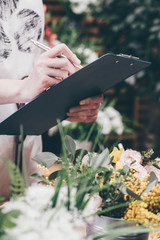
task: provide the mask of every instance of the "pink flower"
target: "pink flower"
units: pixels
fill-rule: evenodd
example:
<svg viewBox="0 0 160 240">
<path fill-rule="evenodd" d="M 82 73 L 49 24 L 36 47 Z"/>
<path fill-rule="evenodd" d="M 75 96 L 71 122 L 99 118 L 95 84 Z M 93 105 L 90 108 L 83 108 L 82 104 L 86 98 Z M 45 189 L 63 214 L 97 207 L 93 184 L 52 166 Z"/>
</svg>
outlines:
<svg viewBox="0 0 160 240">
<path fill-rule="evenodd" d="M 141 165 L 142 163 L 142 157 L 140 153 L 140 152 L 130 149 L 129 149 L 125 151 L 124 151 L 121 156 L 119 162 L 120 162 L 124 165 L 126 165 L 131 168 L 135 170 L 136 172 L 133 174 L 138 177 L 142 180 L 144 179 L 144 178 L 147 174 L 147 170 Z"/>
<path fill-rule="evenodd" d="M 159 182 L 160 180 L 160 170 L 157 168 L 151 165 L 146 165 L 144 168 L 146 169 L 147 173 L 154 172 L 158 179 Z"/>
<path fill-rule="evenodd" d="M 50 37 L 52 35 L 52 31 L 51 27 L 46 27 L 45 32 L 46 36 Z"/>
<path fill-rule="evenodd" d="M 55 42 L 57 39 L 57 34 L 51 34 L 50 38 L 49 39 L 49 45 L 50 47 L 54 47 L 56 45 Z"/>
<path fill-rule="evenodd" d="M 140 164 L 136 164 L 136 165 L 130 167 L 133 168 L 136 172 L 134 173 L 134 177 L 135 176 L 139 177 L 143 182 L 143 180 L 147 174 L 147 170 Z"/>
<path fill-rule="evenodd" d="M 142 163 L 142 159 L 141 154 L 137 151 L 130 149 L 128 149 L 122 153 L 119 161 L 120 162 L 124 165 L 129 165 L 127 166 L 132 167 L 138 164 L 141 164 Z"/>
<path fill-rule="evenodd" d="M 47 11 L 47 5 L 45 4 L 43 4 L 44 11 L 45 15 Z"/>
</svg>

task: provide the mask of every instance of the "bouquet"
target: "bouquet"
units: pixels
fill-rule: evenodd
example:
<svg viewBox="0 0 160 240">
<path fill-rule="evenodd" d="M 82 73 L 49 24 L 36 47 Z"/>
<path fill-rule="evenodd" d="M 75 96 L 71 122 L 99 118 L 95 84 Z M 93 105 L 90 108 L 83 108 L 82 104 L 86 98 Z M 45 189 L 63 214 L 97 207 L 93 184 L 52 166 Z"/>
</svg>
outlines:
<svg viewBox="0 0 160 240">
<path fill-rule="evenodd" d="M 138 153 L 134 155 L 130 153 L 129 158 L 123 158 L 128 150 L 115 148 L 110 154 L 109 149 L 104 149 L 101 153 L 87 152 L 84 147 L 81 149 L 76 149 L 76 145 L 73 139 L 69 136 L 64 136 L 60 127 L 62 138 L 62 153 L 60 157 L 52 153 L 44 152 L 34 157 L 34 161 L 38 163 L 38 167 L 42 169 L 42 175 L 34 174 L 31 176 L 39 179 L 39 183 L 29 187 L 27 187 L 17 167 L 7 159 L 3 159 L 8 168 L 11 179 L 12 198 L 9 202 L 5 203 L 0 212 L 0 239 L 33 240 L 48 239 L 52 238 L 57 239 L 102 239 L 101 233 L 94 233 L 88 234 L 86 230 L 88 222 L 91 224 L 94 216 L 108 214 L 115 217 L 120 217 L 134 221 L 140 225 L 144 224 L 145 228 L 141 226 L 132 227 L 124 231 L 133 232 L 137 232 L 141 231 L 146 232 L 153 231 L 153 225 L 157 232 L 160 219 L 158 214 L 159 208 L 159 187 L 156 176 L 153 172 L 144 174 L 140 174 L 137 170 L 137 165 L 143 167 Z M 118 225 L 115 231 L 115 229 L 105 233 L 106 239 L 113 239 L 116 230 L 117 236 L 122 235 L 122 227 L 119 231 Z M 158 170 L 159 160 L 151 160 L 151 152 L 143 154 L 145 163 L 153 162 Z M 137 207 L 144 209 L 144 216 L 148 217 L 139 219 L 139 215 L 135 211 Z M 52 164 L 56 164 L 56 170 L 50 172 Z"/>
</svg>

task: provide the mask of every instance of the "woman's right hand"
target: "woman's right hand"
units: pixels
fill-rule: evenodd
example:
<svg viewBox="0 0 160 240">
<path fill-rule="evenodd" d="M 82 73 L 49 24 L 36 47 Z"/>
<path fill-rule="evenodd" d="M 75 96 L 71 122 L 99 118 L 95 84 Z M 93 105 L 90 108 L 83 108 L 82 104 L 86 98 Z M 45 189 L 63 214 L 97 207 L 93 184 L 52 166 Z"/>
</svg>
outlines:
<svg viewBox="0 0 160 240">
<path fill-rule="evenodd" d="M 39 58 L 35 64 L 32 71 L 29 76 L 25 78 L 22 82 L 23 82 L 23 89 L 21 93 L 22 95 L 23 102 L 27 102 L 31 100 L 42 92 L 70 75 L 75 72 L 75 68 L 72 63 L 79 65 L 80 61 L 65 44 L 59 44 L 50 50 L 41 54 Z M 66 56 L 66 58 L 62 57 L 58 57 L 62 54 Z"/>
</svg>

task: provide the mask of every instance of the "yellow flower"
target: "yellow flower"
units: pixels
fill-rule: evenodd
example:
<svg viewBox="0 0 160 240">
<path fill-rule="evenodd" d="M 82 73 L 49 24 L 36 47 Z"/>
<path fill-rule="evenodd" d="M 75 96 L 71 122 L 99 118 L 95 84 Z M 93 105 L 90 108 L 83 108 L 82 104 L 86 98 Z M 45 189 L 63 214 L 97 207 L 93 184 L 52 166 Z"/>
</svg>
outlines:
<svg viewBox="0 0 160 240">
<path fill-rule="evenodd" d="M 116 162 L 115 170 L 116 168 L 116 170 L 123 169 L 123 164 L 120 162 Z"/>
<path fill-rule="evenodd" d="M 116 147 L 114 147 L 112 152 L 110 154 L 111 159 L 113 156 L 113 158 L 112 162 L 115 163 L 117 163 L 119 161 L 120 157 L 124 150 L 123 149 L 122 147 L 120 150 Z"/>
</svg>

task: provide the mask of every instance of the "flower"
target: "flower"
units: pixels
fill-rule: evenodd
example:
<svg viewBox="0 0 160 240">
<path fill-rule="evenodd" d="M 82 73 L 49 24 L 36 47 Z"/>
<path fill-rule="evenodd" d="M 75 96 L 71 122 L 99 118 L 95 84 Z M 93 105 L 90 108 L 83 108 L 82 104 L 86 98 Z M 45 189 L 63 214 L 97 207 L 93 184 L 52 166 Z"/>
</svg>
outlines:
<svg viewBox="0 0 160 240">
<path fill-rule="evenodd" d="M 78 14 L 82 14 L 85 13 L 90 12 L 90 5 L 93 4 L 96 6 L 98 6 L 97 1 L 98 0 L 69 0 L 71 4 L 71 8 L 74 13 L 80 15 Z"/>
<path fill-rule="evenodd" d="M 127 149 L 127 150 L 123 152 L 119 160 L 119 162 L 123 164 L 124 165 L 126 165 L 131 168 L 135 170 L 135 175 L 140 177 L 143 181 L 144 178 L 147 174 L 147 172 L 145 168 L 141 165 L 142 163 L 142 154 L 141 156 L 140 152 L 130 149 Z"/>
<path fill-rule="evenodd" d="M 99 111 L 97 119 L 97 123 L 101 126 L 102 130 L 102 134 L 108 134 L 112 131 L 115 131 L 118 135 L 122 134 L 124 129 L 121 115 L 120 114 L 116 109 L 110 106 L 107 106 L 103 111 Z"/>
<path fill-rule="evenodd" d="M 51 27 L 47 26 L 45 29 L 45 34 L 48 38 L 49 37 L 52 35 L 52 31 Z"/>
<path fill-rule="evenodd" d="M 124 165 L 128 165 L 130 168 L 130 166 L 132 167 L 137 164 L 141 164 L 142 162 L 142 157 L 140 153 L 140 152 L 130 149 L 129 149 L 125 151 L 124 151 L 121 156 L 119 161 L 123 163 Z"/>
<path fill-rule="evenodd" d="M 45 15 L 47 11 L 47 5 L 45 4 L 43 4 L 44 11 Z"/>
<path fill-rule="evenodd" d="M 53 46 L 57 45 L 57 34 L 52 33 L 49 38 L 49 46 L 51 47 L 55 47 Z"/>
<path fill-rule="evenodd" d="M 112 152 L 110 154 L 111 159 L 113 157 L 112 163 L 113 161 L 113 163 L 117 163 L 119 160 L 124 150 L 122 149 L 123 148 L 119 149 L 116 147 L 114 147 Z"/>
<path fill-rule="evenodd" d="M 19 210 L 20 212 L 19 216 L 13 219 L 13 221 L 16 225 L 12 228 L 4 230 L 10 238 L 14 238 L 18 240 L 24 239 L 27 240 L 46 240 L 54 238 L 54 239 L 59 240 L 63 239 L 70 240 L 74 239 L 79 240 L 83 239 L 83 232 L 79 230 L 79 227 L 85 227 L 85 222 L 81 215 L 78 211 L 75 206 L 75 190 L 74 188 L 71 194 L 71 209 L 72 210 L 68 211 L 64 203 L 67 198 L 67 190 L 65 187 L 61 188 L 58 201 L 58 205 L 54 208 L 52 206 L 52 198 L 55 190 L 53 188 L 42 185 L 36 185 L 29 187 L 26 191 L 24 196 L 6 203 L 3 209 L 3 213 L 8 213 L 14 210 Z"/>
<path fill-rule="evenodd" d="M 160 182 L 160 170 L 152 165 L 147 165 L 143 167 L 146 169 L 147 173 L 154 172 L 155 173 L 157 177 L 159 182 Z"/>
<path fill-rule="evenodd" d="M 82 216 L 86 218 L 87 220 L 87 222 L 92 222 L 93 218 L 93 214 L 95 214 L 99 209 L 102 202 L 102 198 L 100 197 L 98 193 L 96 194 L 95 194 L 90 198 L 86 208 L 84 210 L 82 214 Z"/>
</svg>

